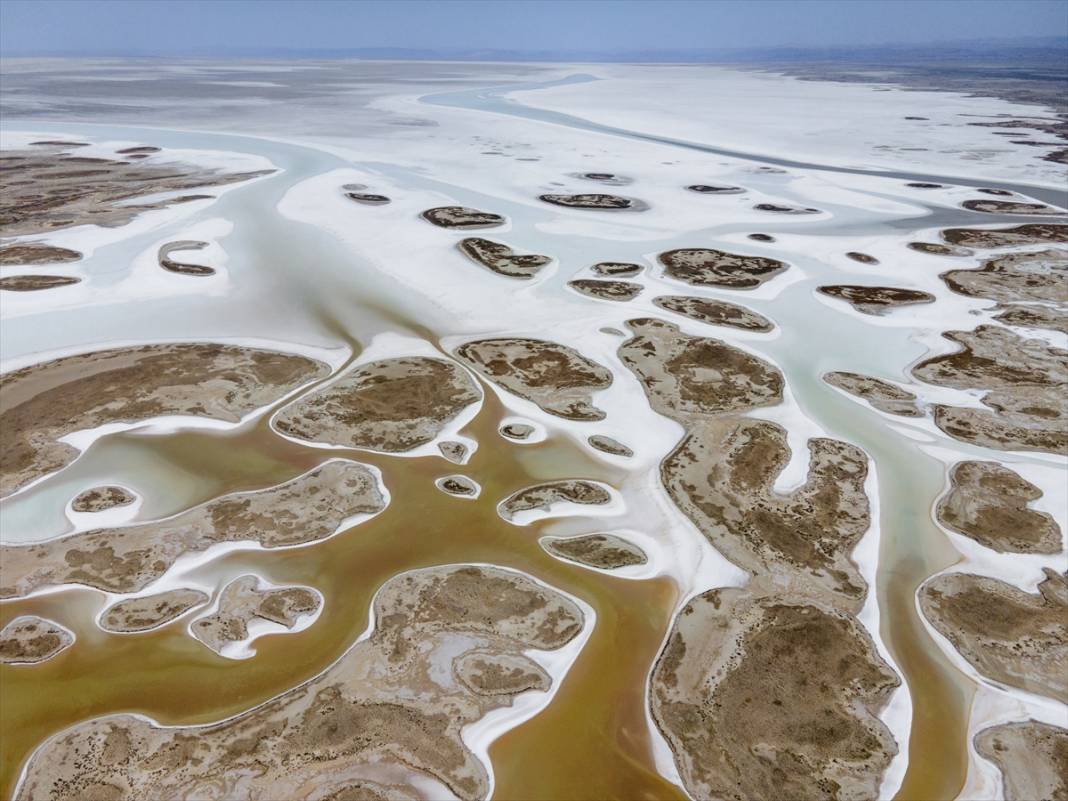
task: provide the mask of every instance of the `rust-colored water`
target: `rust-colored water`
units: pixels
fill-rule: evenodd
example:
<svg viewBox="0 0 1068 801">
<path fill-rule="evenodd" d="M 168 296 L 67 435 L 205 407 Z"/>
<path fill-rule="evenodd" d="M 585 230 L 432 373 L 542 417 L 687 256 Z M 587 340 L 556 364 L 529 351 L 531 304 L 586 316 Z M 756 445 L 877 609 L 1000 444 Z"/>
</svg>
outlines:
<svg viewBox="0 0 1068 801">
<path fill-rule="evenodd" d="M 618 484 L 620 476 L 563 438 L 528 446 L 509 443 L 495 432 L 505 411 L 489 391 L 481 411 L 465 431 L 481 445 L 463 468 L 436 457 L 410 458 L 310 448 L 277 438 L 263 422 L 227 436 L 197 431 L 150 437 L 131 435 L 110 438 L 116 447 L 154 449 L 185 469 L 194 469 L 213 479 L 212 494 L 273 484 L 299 474 L 322 459 L 349 456 L 380 467 L 393 501 L 381 515 L 319 544 L 284 551 L 234 551 L 204 567 L 205 575 L 224 577 L 252 570 L 276 582 L 302 582 L 318 588 L 327 600 L 320 619 L 306 631 L 257 639 L 255 658 L 238 662 L 218 657 L 186 634 L 184 620 L 141 636 L 100 632 L 91 621 L 105 602 L 102 594 L 86 589 L 74 589 L 0 606 L 0 625 L 19 614 L 38 613 L 71 627 L 79 637 L 75 645 L 52 660 L 33 667 L 5 666 L 0 689 L 0 721 L 5 735 L 0 742 L 0 792 L 10 797 L 25 757 L 47 736 L 82 719 L 122 711 L 140 712 L 169 725 L 211 722 L 243 711 L 324 670 L 365 630 L 373 592 L 396 573 L 423 566 L 468 561 L 492 563 L 521 569 L 588 602 L 596 611 L 598 624 L 548 709 L 498 741 L 491 749 L 499 798 L 684 798 L 680 790 L 662 778 L 654 768 L 645 712 L 645 678 L 665 633 L 678 593 L 670 579 L 639 581 L 618 579 L 551 558 L 537 544 L 541 526 L 513 527 L 496 515 L 496 503 L 516 488 L 550 477 L 534 465 L 554 464 L 555 476 L 585 477 Z M 477 501 L 455 499 L 434 488 L 433 479 L 458 471 L 480 482 L 484 491 Z"/>
</svg>

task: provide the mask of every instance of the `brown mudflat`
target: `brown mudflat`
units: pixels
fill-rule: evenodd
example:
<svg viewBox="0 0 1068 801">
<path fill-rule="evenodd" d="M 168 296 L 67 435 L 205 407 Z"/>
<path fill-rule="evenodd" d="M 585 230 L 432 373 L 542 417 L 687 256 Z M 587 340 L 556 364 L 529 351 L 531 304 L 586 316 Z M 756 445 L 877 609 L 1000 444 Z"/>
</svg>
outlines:
<svg viewBox="0 0 1068 801">
<path fill-rule="evenodd" d="M 587 442 L 595 449 L 612 455 L 627 457 L 633 456 L 633 450 L 625 445 L 610 437 L 603 435 L 592 435 L 587 438 Z"/>
<path fill-rule="evenodd" d="M 936 518 L 945 526 L 999 552 L 1057 554 L 1061 549 L 1061 530 L 1052 515 L 1029 508 L 1030 503 L 1042 497 L 1042 491 L 1010 469 L 995 462 L 965 461 L 955 465 L 950 473 L 951 487 L 936 506 Z"/>
<path fill-rule="evenodd" d="M 625 302 L 635 299 L 643 291 L 643 286 L 634 282 L 622 281 L 614 281 L 590 279 L 577 279 L 568 282 L 568 286 L 585 295 L 599 299 Z"/>
<path fill-rule="evenodd" d="M 292 630 L 301 616 L 314 613 L 322 604 L 320 596 L 306 587 L 285 587 L 260 589 L 258 577 L 246 574 L 230 582 L 220 592 L 218 608 L 214 613 L 197 619 L 190 626 L 190 633 L 213 651 L 222 654 L 226 645 L 249 639 L 248 623 L 257 618 L 276 623 Z"/>
<path fill-rule="evenodd" d="M 82 256 L 81 252 L 65 248 L 39 243 L 20 243 L 0 247 L 0 266 L 51 264 L 58 263 L 67 263 L 80 260 Z"/>
<path fill-rule="evenodd" d="M 872 377 L 850 372 L 837 371 L 824 374 L 822 379 L 829 384 L 869 402 L 874 408 L 887 413 L 909 417 L 923 417 L 923 410 L 918 407 L 916 395 L 888 382 Z"/>
<path fill-rule="evenodd" d="M 962 347 L 957 352 L 927 359 L 912 368 L 913 376 L 929 383 L 961 389 L 989 390 L 980 400 L 986 409 L 940 405 L 934 407 L 936 425 L 949 435 L 967 442 L 1003 450 L 1036 450 L 1060 453 L 1068 449 L 1068 351 L 1050 346 L 1043 340 L 1023 338 L 1000 326 L 983 325 L 971 332 L 953 331 L 942 335 Z"/>
<path fill-rule="evenodd" d="M 479 493 L 480 489 L 477 483 L 465 476 L 461 475 L 452 475 L 437 480 L 435 484 L 440 490 L 450 495 L 461 497 L 476 497 Z"/>
<path fill-rule="evenodd" d="M 628 320 L 633 336 L 621 345 L 618 351 L 619 357 L 641 382 L 654 411 L 674 419 L 685 420 L 699 416 L 744 410 L 779 403 L 782 397 L 783 381 L 781 373 L 771 364 L 717 339 L 692 336 L 681 332 L 678 326 L 655 318 Z"/>
<path fill-rule="evenodd" d="M 465 444 L 455 441 L 444 441 L 438 443 L 439 450 L 443 456 L 447 460 L 456 464 L 462 464 L 465 460 L 468 454 L 468 448 Z"/>
<path fill-rule="evenodd" d="M 356 366 L 335 382 L 303 396 L 281 410 L 273 421 L 273 426 L 282 433 L 301 440 L 393 452 L 407 451 L 432 441 L 446 425 L 467 407 L 481 398 L 481 393 L 467 372 L 449 360 L 421 357 L 399 357 Z"/>
<path fill-rule="evenodd" d="M 798 215 L 817 214 L 822 212 L 818 209 L 810 207 L 790 206 L 778 204 L 766 203 L 761 203 L 753 206 L 754 210 L 790 215 Z"/>
<path fill-rule="evenodd" d="M 521 575 L 490 567 L 446 566 L 403 573 L 388 580 L 374 599 L 375 628 L 370 637 L 353 645 L 324 672 L 268 702 L 216 725 L 160 728 L 144 718 L 121 714 L 87 720 L 52 736 L 30 759 L 15 798 L 78 801 L 88 798 L 152 798 L 209 795 L 238 779 L 248 797 L 297 799 L 356 798 L 394 797 L 399 791 L 420 798 L 423 794 L 411 786 L 385 788 L 377 779 L 384 764 L 429 774 L 464 801 L 485 798 L 490 788 L 485 768 L 462 741 L 461 730 L 494 709 L 509 706 L 516 692 L 548 686 L 549 676 L 523 653 L 527 649 L 554 650 L 574 639 L 584 625 L 582 611 L 564 596 Z M 441 664 L 458 682 L 434 680 Z"/>
<path fill-rule="evenodd" d="M 992 229 L 955 228 L 945 229 L 941 232 L 942 238 L 950 244 L 983 249 L 991 249 L 1008 246 L 1053 243 L 1063 243 L 1068 240 L 1068 225 L 1047 223 L 1031 223 L 1013 227 Z"/>
<path fill-rule="evenodd" d="M 1047 249 L 1042 251 L 1007 254 L 985 260 L 980 268 L 964 270 L 952 270 L 942 274 L 941 278 L 952 291 L 965 296 L 986 298 L 1002 302 L 1047 302 L 1068 306 L 1068 253 L 1062 250 Z"/>
<path fill-rule="evenodd" d="M 908 242 L 907 247 L 912 250 L 930 255 L 954 257 L 966 257 L 972 255 L 972 251 L 962 247 L 940 243 L 916 242 Z"/>
<path fill-rule="evenodd" d="M 864 314 L 879 315 L 892 308 L 909 305 L 928 303 L 935 301 L 935 296 L 924 291 L 894 287 L 855 285 L 825 285 L 817 288 L 820 293 L 848 302 L 856 309 Z"/>
<path fill-rule="evenodd" d="M 599 276 L 612 277 L 632 277 L 641 273 L 644 268 L 641 264 L 622 262 L 601 262 L 593 265 L 590 269 L 593 273 Z"/>
<path fill-rule="evenodd" d="M 507 277 L 528 279 L 533 277 L 546 265 L 552 261 L 551 257 L 538 254 L 517 254 L 509 246 L 481 238 L 472 237 L 463 240 L 457 245 L 468 257 L 494 272 Z"/>
<path fill-rule="evenodd" d="M 646 204 L 634 199 L 608 194 L 595 193 L 593 194 L 541 194 L 538 199 L 551 204 L 571 208 L 598 210 L 642 210 L 646 208 Z"/>
<path fill-rule="evenodd" d="M 500 503 L 498 507 L 502 518 L 511 521 L 519 513 L 535 509 L 548 512 L 555 503 L 570 503 L 584 505 L 603 505 L 610 502 L 611 497 L 607 490 L 597 484 L 588 481 L 576 479 L 564 479 L 535 485 L 518 490 Z"/>
<path fill-rule="evenodd" d="M 726 417 L 690 426 L 686 436 L 661 464 L 661 478 L 674 502 L 721 554 L 753 575 L 752 587 L 768 587 L 796 598 L 810 598 L 854 614 L 859 611 L 866 593 L 865 583 L 850 555 L 870 525 L 870 507 L 863 487 L 868 473 L 866 455 L 855 446 L 829 438 L 809 439 L 809 471 L 804 485 L 785 495 L 772 489 L 776 478 L 791 457 L 784 428 L 772 422 Z"/>
<path fill-rule="evenodd" d="M 351 192 L 345 192 L 347 198 L 361 204 L 375 206 L 388 204 L 392 200 L 387 196 L 373 193 Z"/>
<path fill-rule="evenodd" d="M 445 228 L 459 228 L 463 229 L 493 227 L 504 224 L 507 220 L 502 216 L 494 213 L 461 206 L 446 206 L 432 208 L 422 212 L 421 216 L 430 223 Z"/>
<path fill-rule="evenodd" d="M 215 274 L 215 269 L 201 265 L 180 262 L 171 258 L 170 254 L 176 251 L 201 250 L 208 247 L 208 242 L 192 240 L 181 240 L 167 243 L 160 247 L 158 253 L 158 262 L 161 268 L 177 274 L 196 276 L 209 276 Z"/>
<path fill-rule="evenodd" d="M 950 573 L 939 575 L 925 583 L 919 593 L 921 610 L 931 625 L 943 635 L 978 672 L 995 681 L 1068 703 L 1068 674 L 1063 670 L 1068 658 L 1068 578 L 1046 568 L 1046 579 L 1039 585 L 1037 594 L 1027 593 L 1010 584 L 991 578 L 965 573 Z"/>
<path fill-rule="evenodd" d="M 852 260 L 861 263 L 869 265 L 875 265 L 879 264 L 879 260 L 869 254 L 861 252 L 852 251 L 845 254 L 845 255 Z"/>
<path fill-rule="evenodd" d="M 165 574 L 181 555 L 202 552 L 214 545 L 226 542 L 256 542 L 268 549 L 317 541 L 333 535 L 344 520 L 359 514 L 373 514 L 383 510 L 385 503 L 376 478 L 366 466 L 346 460 L 332 460 L 297 478 L 269 489 L 225 495 L 175 516 L 159 521 L 79 532 L 55 541 L 24 545 L 0 544 L 0 598 L 21 597 L 39 588 L 79 583 L 114 593 L 136 593 Z"/>
<path fill-rule="evenodd" d="M 962 208 L 977 212 L 997 214 L 1046 215 L 1052 215 L 1063 216 L 1064 212 L 1045 204 L 1013 201 L 983 200 L 968 200 L 961 204 Z"/>
<path fill-rule="evenodd" d="M 509 423 L 500 427 L 499 432 L 505 438 L 517 441 L 522 441 L 528 439 L 533 433 L 535 429 L 531 425 L 519 423 Z"/>
<path fill-rule="evenodd" d="M 742 306 L 719 300 L 681 295 L 670 295 L 654 297 L 653 303 L 661 308 L 707 324 L 737 328 L 743 330 L 766 332 L 773 330 L 774 324 L 761 314 Z"/>
<path fill-rule="evenodd" d="M 147 345 L 92 352 L 33 365 L 0 376 L 0 474 L 0 495 L 7 495 L 35 479 L 69 464 L 79 451 L 58 440 L 70 433 L 118 421 L 133 422 L 163 415 L 196 415 L 231 422 L 276 400 L 305 383 L 325 376 L 330 370 L 323 362 L 292 354 L 241 347 L 199 343 Z"/>
<path fill-rule="evenodd" d="M 34 150 L 3 151 L 6 156 L 17 156 L 19 160 L 6 164 L 4 172 L 5 190 L 0 198 L 0 224 L 6 236 L 33 235 L 90 223 L 107 227 L 123 226 L 145 210 L 160 209 L 187 200 L 189 196 L 139 203 L 130 203 L 138 197 L 195 188 L 232 184 L 269 174 L 274 170 L 240 173 L 225 172 L 181 163 L 149 164 L 102 158 L 85 158 L 68 155 L 58 148 L 45 152 Z M 93 165 L 91 172 L 72 168 L 85 164 Z"/>
<path fill-rule="evenodd" d="M 660 254 L 657 258 L 664 267 L 665 276 L 696 286 L 706 286 L 736 289 L 754 289 L 787 269 L 789 265 L 779 260 L 766 257 L 737 254 L 715 249 L 701 248 L 671 250 Z"/>
<path fill-rule="evenodd" d="M 1015 304 L 1010 304 L 996 307 L 1003 310 L 992 318 L 1007 325 L 1016 327 L 1054 330 L 1068 334 L 1068 309 L 1054 308 Z"/>
<path fill-rule="evenodd" d="M 746 190 L 742 187 L 727 185 L 694 184 L 686 187 L 688 190 L 703 194 L 737 194 L 744 193 Z"/>
<path fill-rule="evenodd" d="M 36 664 L 50 659 L 73 644 L 74 639 L 70 632 L 51 621 L 35 616 L 19 616 L 12 620 L 0 630 L 0 664 Z"/>
<path fill-rule="evenodd" d="M 542 340 L 518 338 L 501 338 L 468 342 L 456 349 L 455 354 L 489 380 L 509 391 L 536 404 L 548 413 L 571 420 L 603 420 L 606 413 L 592 404 L 592 393 L 612 385 L 612 373 L 568 346 Z"/>
<path fill-rule="evenodd" d="M 131 492 L 122 487 L 110 485 L 90 488 L 78 494 L 71 503 L 73 511 L 83 513 L 94 513 L 131 504 L 137 499 Z"/>
<path fill-rule="evenodd" d="M 622 538 L 611 534 L 591 534 L 573 537 L 549 537 L 542 540 L 541 545 L 550 553 L 592 567 L 604 569 L 614 569 L 647 563 L 647 557 L 642 549 Z"/>
<path fill-rule="evenodd" d="M 123 633 L 133 633 L 147 631 L 169 623 L 194 608 L 208 602 L 209 596 L 200 590 L 190 589 L 175 589 L 152 595 L 133 598 L 120 601 L 105 609 L 100 618 L 100 626 L 107 631 Z"/>
<path fill-rule="evenodd" d="M 747 589 L 713 589 L 689 601 L 676 618 L 649 682 L 653 717 L 675 754 L 677 767 L 691 797 L 705 799 L 877 799 L 882 776 L 898 748 L 889 730 L 877 717 L 899 682 L 860 623 L 852 617 L 816 603 L 772 597 L 754 597 Z"/>
<path fill-rule="evenodd" d="M 1068 798 L 1068 729 L 1033 720 L 989 727 L 979 732 L 974 739 L 975 748 L 980 755 L 994 763 L 1002 774 L 1005 801 L 1033 801 L 1037 799 L 1049 799 L 1053 801 Z"/>
<path fill-rule="evenodd" d="M 0 278 L 0 290 L 23 292 L 38 291 L 67 286 L 79 283 L 81 279 L 77 277 L 53 275 L 17 275 Z"/>
</svg>

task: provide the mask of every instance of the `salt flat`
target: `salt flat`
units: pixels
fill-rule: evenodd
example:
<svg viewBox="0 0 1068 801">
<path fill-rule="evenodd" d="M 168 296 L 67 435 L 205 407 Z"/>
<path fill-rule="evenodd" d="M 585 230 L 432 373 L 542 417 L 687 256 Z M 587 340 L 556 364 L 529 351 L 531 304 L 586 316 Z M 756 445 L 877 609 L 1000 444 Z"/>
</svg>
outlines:
<svg viewBox="0 0 1068 801">
<path fill-rule="evenodd" d="M 4 787 L 20 798 L 34 789 L 109 781 L 129 790 L 208 786 L 228 763 L 145 778 L 144 760 L 91 775 L 54 759 L 96 739 L 114 714 L 141 744 L 196 731 L 222 745 L 334 676 L 372 668 L 396 626 L 410 627 L 413 655 L 371 695 L 343 691 L 337 709 L 404 703 L 418 689 L 438 699 L 408 713 L 444 716 L 448 758 L 424 751 L 433 740 L 401 736 L 391 714 L 334 721 L 369 735 L 367 748 L 328 752 L 332 779 L 401 797 L 611 797 L 705 797 L 732 787 L 759 794 L 774 774 L 758 759 L 740 775 L 700 766 L 765 749 L 798 761 L 798 793 L 837 776 L 862 798 L 1000 798 L 1002 775 L 971 743 L 981 727 L 1029 718 L 1055 722 L 1064 705 L 983 674 L 919 610 L 924 583 L 945 571 L 996 577 L 1026 592 L 1068 565 L 1065 453 L 1024 444 L 1013 426 L 1039 427 L 1053 443 L 1068 413 L 1056 405 L 1032 415 L 1024 400 L 1064 390 L 1068 334 L 1004 323 L 996 298 L 956 293 L 941 274 L 978 268 L 997 256 L 1064 248 L 1063 167 L 968 122 L 1045 114 L 1042 108 L 956 94 L 815 81 L 719 67 L 338 62 L 245 64 L 116 62 L 15 64 L 5 76 L 3 150 L 62 140 L 70 156 L 125 161 L 121 149 L 161 148 L 137 164 L 182 164 L 231 173 L 272 172 L 201 190 L 209 198 L 144 211 L 115 228 L 85 223 L 0 239 L 0 247 L 38 242 L 80 252 L 76 262 L 0 266 L 0 277 L 51 272 L 80 282 L 26 293 L 0 290 L 0 354 L 10 399 L 0 404 L 3 423 L 31 444 L 54 434 L 70 456 L 0 500 L 5 549 L 32 542 L 69 570 L 61 583 L 39 574 L 32 590 L 0 603 L 1 620 L 34 614 L 74 634 L 74 644 L 35 666 L 2 667 Z M 121 537 L 252 494 L 283 519 L 313 520 L 318 494 L 276 503 L 269 493 L 335 458 L 363 465 L 381 487 L 383 508 L 330 525 L 328 535 L 261 548 L 262 523 L 212 524 L 213 548 L 172 554 L 146 587 L 102 588 L 89 567 L 115 555 L 83 548 L 93 516 L 67 512 L 70 500 L 90 487 L 121 485 L 138 503 L 99 521 L 106 537 Z M 90 415 L 62 414 L 88 384 L 57 359 L 167 343 L 217 343 L 246 358 L 304 359 L 318 369 L 259 396 L 254 408 L 196 407 L 197 392 L 141 409 L 108 415 L 107 392 L 127 393 L 129 375 L 97 380 Z M 806 725 L 813 708 L 854 734 L 847 742 L 748 741 L 745 724 L 693 732 L 670 704 L 703 714 L 701 694 L 672 689 L 704 686 L 703 664 L 724 664 L 715 697 L 733 709 L 745 688 L 730 664 L 758 664 L 797 620 L 865 667 L 820 695 L 776 698 L 761 684 L 769 733 Z M 932 514 L 958 461 L 994 460 L 1032 482 L 1061 533 L 1058 554 L 1002 554 L 947 529 Z M 213 599 L 192 620 L 218 609 L 223 588 L 250 575 L 262 587 L 305 587 L 323 602 L 295 625 L 257 622 L 222 656 L 203 646 L 181 621 L 132 635 L 103 631 L 96 620 L 113 603 L 186 588 Z M 537 594 L 576 619 L 565 640 L 512 629 L 504 608 L 488 623 L 406 609 L 376 620 L 372 604 L 392 587 L 458 571 L 481 565 L 507 593 Z M 541 547 L 546 538 L 611 533 L 644 552 L 645 563 L 595 570 Z M 921 366 L 960 347 L 942 334 L 987 326 L 1003 331 L 1023 356 L 998 367 L 959 358 L 945 375 Z M 872 376 L 915 395 L 916 416 L 896 416 L 821 378 L 832 370 Z M 942 243 L 946 228 L 1000 229 L 1033 223 L 1047 226 L 1029 237 L 932 256 L 909 243 Z M 655 301 L 667 295 L 733 303 L 772 323 L 743 329 L 688 316 Z M 568 286 L 605 261 L 640 265 L 631 299 L 593 297 Z M 933 302 L 862 310 L 817 288 L 840 285 L 915 290 Z M 603 503 L 554 496 L 512 514 L 498 505 L 522 490 L 564 480 L 601 490 Z M 988 415 L 1008 433 L 998 449 L 941 424 L 938 407 Z M 539 261 L 535 269 L 493 270 L 459 245 L 475 235 Z M 476 387 L 445 408 L 416 366 L 437 361 Z M 455 205 L 501 216 L 499 224 L 472 231 L 435 225 L 423 212 Z M 985 213 L 962 206 L 994 190 L 1049 207 L 1052 215 Z M 207 244 L 179 259 L 212 268 L 212 276 L 162 270 L 159 249 L 188 240 Z M 638 201 L 624 208 L 561 207 L 540 196 L 608 194 Z M 530 681 L 490 689 L 491 667 L 471 672 L 475 656 L 519 669 Z M 524 349 L 477 363 L 467 356 L 481 340 L 525 341 Z M 46 390 L 59 406 L 47 433 L 24 404 Z M 473 500 L 441 492 L 435 483 L 460 472 L 481 488 Z M 418 431 L 386 448 L 342 432 Z M 720 597 L 746 622 L 713 637 Z M 203 370 L 203 398 L 227 391 L 230 372 Z M 605 454 L 588 440 L 610 436 L 631 455 Z M 369 392 L 346 379 L 381 364 Z M 535 429 L 525 442 L 499 433 L 516 422 Z M 1063 317 L 1067 298 L 1028 302 Z M 698 253 L 684 271 L 668 269 L 677 251 Z M 467 447 L 462 467 L 442 455 L 456 441 Z M 128 672 L 103 680 L 108 660 L 122 660 Z M 694 664 L 676 657 L 681 646 L 709 658 Z M 76 675 L 79 695 L 50 692 Z M 685 624 L 687 607 L 709 622 L 705 629 Z M 863 759 L 849 749 L 863 736 L 873 744 Z M 692 185 L 738 187 L 730 193 L 693 192 Z M 303 435 L 285 427 L 301 410 Z M 314 782 L 292 792 L 317 799 Z"/>
</svg>

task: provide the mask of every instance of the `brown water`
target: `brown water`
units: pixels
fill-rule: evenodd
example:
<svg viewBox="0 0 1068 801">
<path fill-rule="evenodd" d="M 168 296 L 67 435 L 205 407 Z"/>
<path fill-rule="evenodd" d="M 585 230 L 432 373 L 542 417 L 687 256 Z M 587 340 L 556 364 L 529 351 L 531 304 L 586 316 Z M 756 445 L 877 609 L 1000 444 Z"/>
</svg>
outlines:
<svg viewBox="0 0 1068 801">
<path fill-rule="evenodd" d="M 317 545 L 284 550 L 232 552 L 204 567 L 203 576 L 225 577 L 252 570 L 274 582 L 306 583 L 320 590 L 327 601 L 316 624 L 297 634 L 266 636 L 256 641 L 256 657 L 238 662 L 218 657 L 185 633 L 186 620 L 143 635 L 118 635 L 100 631 L 91 621 L 104 604 L 104 595 L 88 589 L 74 589 L 0 606 L 0 624 L 20 614 L 40 614 L 69 626 L 78 635 L 75 645 L 52 660 L 33 667 L 8 667 L 0 687 L 0 757 L 4 797 L 9 797 L 25 757 L 47 736 L 82 719 L 122 711 L 137 711 L 169 725 L 212 722 L 248 709 L 319 673 L 346 650 L 366 627 L 373 592 L 396 573 L 424 566 L 461 562 L 486 562 L 520 569 L 585 600 L 597 613 L 597 625 L 549 708 L 493 745 L 491 752 L 497 783 L 496 797 L 621 798 L 684 798 L 681 792 L 655 771 L 645 713 L 645 676 L 661 644 L 679 593 L 671 580 L 621 580 L 551 558 L 537 543 L 543 525 L 512 526 L 497 516 L 496 502 L 522 486 L 547 478 L 569 476 L 619 483 L 620 473 L 595 461 L 565 438 L 529 445 L 512 444 L 495 433 L 500 420 L 508 414 L 489 390 L 480 413 L 463 432 L 481 443 L 467 465 L 459 467 L 436 457 L 402 458 L 355 451 L 319 450 L 286 441 L 268 430 L 266 421 L 232 434 L 181 432 L 165 436 L 118 435 L 96 443 L 99 448 L 152 449 L 183 469 L 194 469 L 214 480 L 210 494 L 270 485 L 301 473 L 322 460 L 343 455 L 378 466 L 394 500 L 379 516 Z M 434 478 L 461 471 L 483 485 L 482 496 L 474 501 L 453 498 L 433 487 Z M 537 465 L 556 465 L 552 477 Z"/>
</svg>

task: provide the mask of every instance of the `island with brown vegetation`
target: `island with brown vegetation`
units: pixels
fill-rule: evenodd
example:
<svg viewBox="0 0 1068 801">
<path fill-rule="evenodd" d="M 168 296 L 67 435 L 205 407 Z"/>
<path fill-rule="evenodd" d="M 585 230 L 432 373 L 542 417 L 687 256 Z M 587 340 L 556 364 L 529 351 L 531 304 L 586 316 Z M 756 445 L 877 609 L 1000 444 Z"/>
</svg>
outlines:
<svg viewBox="0 0 1068 801">
<path fill-rule="evenodd" d="M 923 411 L 917 404 L 917 395 L 886 381 L 857 373 L 841 371 L 834 371 L 823 374 L 823 380 L 828 384 L 867 401 L 873 407 L 886 413 L 909 417 L 923 417 Z"/>
<path fill-rule="evenodd" d="M 356 366 L 336 381 L 301 397 L 281 410 L 271 423 L 282 434 L 306 441 L 391 452 L 407 451 L 430 442 L 465 408 L 481 399 L 481 392 L 468 373 L 451 360 L 424 357 L 398 357 Z"/>
<path fill-rule="evenodd" d="M 0 375 L 0 467 L 0 495 L 7 495 L 32 481 L 69 464 L 79 454 L 76 448 L 60 440 L 70 433 L 114 422 L 134 422 L 164 415 L 195 415 L 234 423 L 248 413 L 272 403 L 302 385 L 327 375 L 329 368 L 324 363 L 299 355 L 226 345 L 193 343 L 189 344 L 150 344 L 84 353 L 32 365 Z"/>
<path fill-rule="evenodd" d="M 818 287 L 819 292 L 830 297 L 845 301 L 862 313 L 874 315 L 882 314 L 892 308 L 910 305 L 932 303 L 936 297 L 924 291 L 895 287 L 856 285 L 826 285 Z"/>
<path fill-rule="evenodd" d="M 456 355 L 486 378 L 518 396 L 534 403 L 547 413 L 571 420 L 603 420 L 606 414 L 592 403 L 593 394 L 612 385 L 612 374 L 608 369 L 587 358 L 572 348 L 549 341 L 523 338 L 501 338 L 467 342 L 456 349 Z"/>
<path fill-rule="evenodd" d="M 103 630 L 120 633 L 137 633 L 151 630 L 170 623 L 195 608 L 208 602 L 209 596 L 200 590 L 183 588 L 179 588 L 154 594 L 129 598 L 115 603 L 104 610 L 100 618 L 100 625 Z"/>
<path fill-rule="evenodd" d="M 642 292 L 643 286 L 637 283 L 625 281 L 615 281 L 591 279 L 577 279 L 567 282 L 569 287 L 585 295 L 600 299 L 624 302 L 632 300 Z"/>
<path fill-rule="evenodd" d="M 572 537 L 546 537 L 541 540 L 542 547 L 551 554 L 591 567 L 608 570 L 644 564 L 648 561 L 646 554 L 637 546 L 620 537 L 610 534 L 599 533 Z"/>
<path fill-rule="evenodd" d="M 664 268 L 664 274 L 668 277 L 691 285 L 735 289 L 754 289 L 783 272 L 790 266 L 784 262 L 766 257 L 737 254 L 709 248 L 688 248 L 668 251 L 660 254 L 658 259 Z"/>
<path fill-rule="evenodd" d="M 936 508 L 936 517 L 944 526 L 998 552 L 1056 554 L 1061 551 L 1062 536 L 1059 525 L 1050 514 L 1030 508 L 1030 504 L 1042 497 L 1042 491 L 1010 469 L 995 462 L 979 461 L 964 461 L 956 464 L 950 472 L 950 489 L 940 500 Z"/>
<path fill-rule="evenodd" d="M 552 261 L 551 257 L 539 254 L 517 254 L 509 246 L 486 239 L 473 237 L 462 240 L 458 245 L 461 251 L 471 259 L 497 274 L 508 277 L 526 279 L 532 278 L 546 265 Z"/>
<path fill-rule="evenodd" d="M 0 664 L 19 665 L 35 664 L 51 659 L 74 643 L 74 638 L 71 632 L 54 622 L 34 615 L 23 615 L 13 619 L 0 630 Z"/>
<path fill-rule="evenodd" d="M 296 586 L 261 588 L 259 579 L 252 575 L 244 575 L 230 582 L 220 592 L 217 611 L 191 622 L 190 631 L 194 637 L 220 655 L 225 655 L 226 646 L 249 639 L 248 624 L 256 619 L 272 622 L 292 630 L 301 617 L 315 613 L 322 605 L 321 595 L 308 588 Z"/>
<path fill-rule="evenodd" d="M 222 542 L 254 542 L 268 549 L 314 542 L 333 535 L 345 520 L 359 514 L 374 515 L 386 506 L 376 475 L 359 463 L 337 459 L 283 484 L 262 490 L 228 494 L 169 518 L 113 528 L 104 528 L 78 532 L 54 542 L 0 545 L 0 599 L 22 597 L 40 588 L 78 583 L 113 593 L 136 593 L 161 577 L 184 554 L 203 552 Z"/>
<path fill-rule="evenodd" d="M 487 770 L 462 739 L 461 730 L 493 710 L 509 706 L 520 692 L 549 689 L 553 678 L 525 654 L 530 650 L 557 650 L 575 638 L 584 625 L 583 611 L 565 596 L 522 575 L 492 567 L 444 566 L 403 573 L 388 580 L 374 598 L 374 630 L 319 675 L 242 714 L 205 726 L 162 727 L 141 716 L 118 714 L 86 720 L 51 737 L 30 758 L 15 796 L 19 801 L 49 797 L 55 801 L 81 801 L 89 797 L 162 798 L 177 794 L 204 795 L 237 779 L 249 797 L 300 798 L 312 784 L 323 798 L 417 798 L 422 794 L 413 786 L 389 787 L 381 783 L 381 765 L 397 765 L 431 776 L 462 801 L 485 799 L 491 785 Z M 440 683 L 434 677 L 443 663 L 446 675 L 458 678 Z"/>
<path fill-rule="evenodd" d="M 943 573 L 925 583 L 919 593 L 920 607 L 927 620 L 978 673 L 997 682 L 1056 699 L 1063 703 L 1068 702 L 1068 677 L 1063 668 L 1068 658 L 1068 577 L 1046 568 L 1046 577 L 1039 585 L 1037 593 L 1029 593 L 997 579 L 962 572 Z"/>
</svg>

